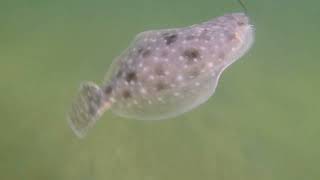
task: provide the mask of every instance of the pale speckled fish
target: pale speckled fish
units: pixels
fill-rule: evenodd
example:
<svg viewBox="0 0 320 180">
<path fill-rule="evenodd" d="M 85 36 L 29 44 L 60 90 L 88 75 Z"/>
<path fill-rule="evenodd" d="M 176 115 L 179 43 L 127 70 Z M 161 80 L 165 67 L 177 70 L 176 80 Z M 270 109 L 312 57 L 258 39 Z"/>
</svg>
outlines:
<svg viewBox="0 0 320 180">
<path fill-rule="evenodd" d="M 243 13 L 231 13 L 203 23 L 181 28 L 146 31 L 137 35 L 129 47 L 118 57 L 114 61 L 112 66 L 109 70 L 108 75 L 104 83 L 101 87 L 91 82 L 84 82 L 81 86 L 80 91 L 73 104 L 68 119 L 71 126 L 77 136 L 82 137 L 87 133 L 88 129 L 94 125 L 96 120 L 102 115 L 105 110 L 110 109 L 118 115 L 135 119 L 152 120 L 164 119 L 176 116 L 192 109 L 205 102 L 214 92 L 221 74 L 226 68 L 245 54 L 252 44 L 254 40 L 254 34 L 253 25 L 249 24 L 249 18 Z"/>
</svg>

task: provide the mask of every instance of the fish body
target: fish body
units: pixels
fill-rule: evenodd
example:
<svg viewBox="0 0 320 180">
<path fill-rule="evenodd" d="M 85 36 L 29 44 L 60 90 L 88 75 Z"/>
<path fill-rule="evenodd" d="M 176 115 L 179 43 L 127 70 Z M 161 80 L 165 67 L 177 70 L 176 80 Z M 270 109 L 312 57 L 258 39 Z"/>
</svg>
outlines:
<svg viewBox="0 0 320 180">
<path fill-rule="evenodd" d="M 254 32 L 253 25 L 250 24 L 249 19 L 244 13 L 231 13 L 213 19 L 209 21 L 187 27 L 179 28 L 147 31 L 141 33 L 136 36 L 130 46 L 117 57 L 110 68 L 104 83 L 101 87 L 91 82 L 83 83 L 78 96 L 74 102 L 69 117 L 70 125 L 77 135 L 81 137 L 85 135 L 87 131 L 103 113 L 106 109 L 110 109 L 117 115 L 134 119 L 153 120 L 165 119 L 179 115 L 196 107 L 208 100 L 210 96 L 214 93 L 221 73 L 229 66 L 245 54 L 249 49 L 254 41 Z"/>
</svg>

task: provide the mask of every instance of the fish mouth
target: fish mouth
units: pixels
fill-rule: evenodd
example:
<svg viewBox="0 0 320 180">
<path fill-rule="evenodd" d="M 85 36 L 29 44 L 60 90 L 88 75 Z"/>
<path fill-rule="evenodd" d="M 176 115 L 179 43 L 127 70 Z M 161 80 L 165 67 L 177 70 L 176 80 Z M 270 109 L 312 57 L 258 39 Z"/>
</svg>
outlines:
<svg viewBox="0 0 320 180">
<path fill-rule="evenodd" d="M 243 41 L 242 46 L 240 49 L 241 52 L 242 50 L 241 56 L 240 54 L 238 58 L 242 57 L 252 46 L 255 38 L 255 30 L 253 25 L 249 24 L 245 27 L 243 38 L 244 43 Z"/>
<path fill-rule="evenodd" d="M 250 20 L 248 16 L 244 13 L 243 12 L 240 12 L 236 13 L 232 13 L 228 16 L 230 17 L 234 20 L 237 26 L 245 26 L 250 24 Z"/>
<path fill-rule="evenodd" d="M 240 42 L 239 46 L 232 50 L 233 51 L 228 58 L 228 59 L 223 65 L 222 63 L 221 72 L 223 71 L 232 64 L 236 61 L 240 59 L 241 57 L 245 55 L 252 46 L 254 42 L 255 32 L 253 25 L 249 24 L 243 27 L 240 27 L 240 29 L 238 29 L 237 38 L 238 38 Z"/>
</svg>

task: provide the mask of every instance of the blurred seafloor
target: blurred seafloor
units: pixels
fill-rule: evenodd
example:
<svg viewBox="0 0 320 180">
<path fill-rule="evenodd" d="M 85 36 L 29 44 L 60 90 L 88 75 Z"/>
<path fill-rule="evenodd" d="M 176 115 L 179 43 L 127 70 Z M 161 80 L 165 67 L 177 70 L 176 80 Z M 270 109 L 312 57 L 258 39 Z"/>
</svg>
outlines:
<svg viewBox="0 0 320 180">
<path fill-rule="evenodd" d="M 172 120 L 160 121 L 138 121 L 120 118 L 108 111 L 84 140 L 79 140 L 73 135 L 66 122 L 65 115 L 81 81 L 86 80 L 101 82 L 111 62 L 129 43 L 135 34 L 144 30 L 184 26 L 200 22 L 225 13 L 242 11 L 236 1 L 146 0 L 129 1 L 115 0 L 102 1 L 98 0 L 87 1 L 63 0 L 51 1 L 41 0 L 1 0 L 0 6 L 0 179 L 15 180 L 43 179 L 50 180 L 90 179 L 135 180 L 213 180 L 283 180 L 320 179 L 319 163 L 320 159 L 320 102 L 320 70 L 319 49 L 320 35 L 319 10 L 320 2 L 315 0 L 306 2 L 297 0 L 245 1 L 256 30 L 256 41 L 250 52 L 224 73 L 215 94 L 207 103 L 192 111 Z"/>
</svg>

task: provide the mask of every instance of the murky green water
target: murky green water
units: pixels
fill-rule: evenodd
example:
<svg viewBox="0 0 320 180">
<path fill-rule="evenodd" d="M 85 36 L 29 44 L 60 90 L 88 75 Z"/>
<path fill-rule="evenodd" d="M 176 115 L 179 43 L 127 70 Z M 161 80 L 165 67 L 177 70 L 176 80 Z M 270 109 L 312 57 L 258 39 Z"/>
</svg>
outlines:
<svg viewBox="0 0 320 180">
<path fill-rule="evenodd" d="M 190 112 L 171 120 L 159 121 L 138 121 L 120 118 L 108 111 L 84 140 L 77 139 L 68 127 L 65 116 L 80 82 L 87 79 L 101 82 L 112 59 L 120 53 L 137 33 L 144 30 L 184 26 L 203 21 L 225 13 L 242 11 L 236 1 L 200 1 L 156 0 L 123 1 L 115 0 L 101 1 L 97 0 L 89 1 L 62 0 L 54 1 L 12 1 L 6 0 L 0 2 L 0 171 L 0 179 L 18 180 L 23 179 L 49 179 L 56 180 L 85 179 L 100 180 L 104 179 L 119 180 L 192 180 L 196 179 L 209 180 L 215 179 L 220 180 L 284 180 L 319 179 L 320 143 L 320 96 L 319 45 L 320 39 L 319 2 L 315 0 L 309 1 L 245 1 L 256 29 L 256 42 L 249 53 L 224 73 L 216 92 L 209 102 Z"/>
</svg>

